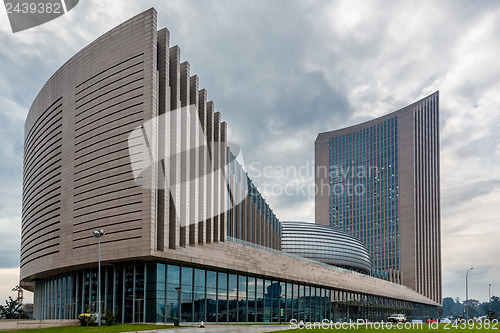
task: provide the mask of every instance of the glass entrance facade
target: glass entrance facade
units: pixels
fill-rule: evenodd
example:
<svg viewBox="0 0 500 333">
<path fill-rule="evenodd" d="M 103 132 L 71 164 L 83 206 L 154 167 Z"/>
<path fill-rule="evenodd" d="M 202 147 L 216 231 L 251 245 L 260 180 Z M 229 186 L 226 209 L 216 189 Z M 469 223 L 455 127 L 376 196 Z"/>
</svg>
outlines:
<svg viewBox="0 0 500 333">
<path fill-rule="evenodd" d="M 330 290 L 323 288 L 307 286 L 281 281 L 240 274 L 159 263 L 147 264 L 148 276 L 146 322 L 170 322 L 177 318 L 184 322 L 202 321 L 211 322 L 273 322 L 288 321 L 293 318 L 330 318 Z"/>
<path fill-rule="evenodd" d="M 167 263 L 137 262 L 123 263 L 102 267 L 101 297 L 103 311 L 110 311 L 114 313 L 118 322 L 173 322 L 176 317 L 183 322 L 288 322 L 292 319 L 308 321 L 320 321 L 324 319 L 339 321 L 362 319 L 377 320 L 385 320 L 391 313 L 402 312 L 415 318 L 436 316 L 436 307 L 381 297 L 356 293 L 324 287 L 227 271 L 220 271 Z M 97 267 L 56 276 L 36 282 L 35 295 L 36 309 L 41 309 L 35 313 L 35 319 L 72 319 L 85 312 L 96 313 L 98 307 L 97 298 Z"/>
</svg>

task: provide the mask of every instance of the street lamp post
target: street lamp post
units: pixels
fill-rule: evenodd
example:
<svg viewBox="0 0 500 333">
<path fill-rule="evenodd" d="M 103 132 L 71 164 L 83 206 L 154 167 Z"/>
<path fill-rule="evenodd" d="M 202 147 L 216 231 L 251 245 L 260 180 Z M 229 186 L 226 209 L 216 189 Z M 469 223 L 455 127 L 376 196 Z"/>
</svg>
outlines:
<svg viewBox="0 0 500 333">
<path fill-rule="evenodd" d="M 101 326 L 101 319 L 102 315 L 101 308 L 101 251 L 100 247 L 101 241 L 101 237 L 105 235 L 105 231 L 101 229 L 93 232 L 94 236 L 98 239 L 98 325 Z"/>
<path fill-rule="evenodd" d="M 489 310 L 491 314 L 491 284 L 489 284 Z"/>
<path fill-rule="evenodd" d="M 470 270 L 473 270 L 473 267 L 471 267 L 468 271 L 467 269 L 466 276 L 466 305 L 465 303 L 466 309 L 466 318 L 467 322 L 469 320 L 468 311 L 468 274 Z"/>
</svg>

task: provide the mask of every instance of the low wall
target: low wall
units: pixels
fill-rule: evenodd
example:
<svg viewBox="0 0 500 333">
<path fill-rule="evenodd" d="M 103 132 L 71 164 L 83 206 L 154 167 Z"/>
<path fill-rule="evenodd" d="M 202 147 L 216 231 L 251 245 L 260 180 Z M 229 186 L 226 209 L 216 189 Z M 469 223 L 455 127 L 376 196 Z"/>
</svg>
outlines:
<svg viewBox="0 0 500 333">
<path fill-rule="evenodd" d="M 19 320 L 13 319 L 11 320 L 0 320 L 0 331 L 20 330 L 27 329 L 35 329 L 55 327 L 74 326 L 79 326 L 79 321 L 75 319 L 55 320 L 33 320 L 27 319 Z"/>
</svg>

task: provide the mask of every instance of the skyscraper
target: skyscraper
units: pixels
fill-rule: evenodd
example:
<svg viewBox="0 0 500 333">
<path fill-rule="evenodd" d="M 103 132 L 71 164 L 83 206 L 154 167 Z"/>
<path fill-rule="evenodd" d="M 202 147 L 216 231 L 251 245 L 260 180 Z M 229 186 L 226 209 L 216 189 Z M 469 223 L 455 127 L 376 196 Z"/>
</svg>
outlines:
<svg viewBox="0 0 500 333">
<path fill-rule="evenodd" d="M 315 142 L 316 184 L 318 191 L 316 197 L 316 223 L 341 229 L 360 239 L 370 250 L 373 262 L 373 274 L 391 281 L 405 285 L 436 301 L 441 302 L 440 181 L 439 150 L 439 93 L 435 92 L 429 96 L 408 106 L 379 118 L 353 126 L 319 134 Z"/>
</svg>

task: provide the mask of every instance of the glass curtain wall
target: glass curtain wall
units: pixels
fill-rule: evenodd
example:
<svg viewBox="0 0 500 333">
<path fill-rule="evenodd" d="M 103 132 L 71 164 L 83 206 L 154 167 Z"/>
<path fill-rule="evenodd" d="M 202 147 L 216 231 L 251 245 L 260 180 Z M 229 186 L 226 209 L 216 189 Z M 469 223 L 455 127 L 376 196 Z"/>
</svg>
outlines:
<svg viewBox="0 0 500 333">
<path fill-rule="evenodd" d="M 121 264 L 102 267 L 101 284 L 101 300 L 102 310 L 115 312 L 116 322 L 171 322 L 177 319 L 183 322 L 288 322 L 292 319 L 307 321 L 320 321 L 326 318 L 336 321 L 367 319 L 374 321 L 386 320 L 391 313 L 405 313 L 409 318 L 416 319 L 436 317 L 436 307 L 380 297 L 302 284 L 291 281 L 280 281 L 243 274 L 238 274 L 163 263 L 128 262 Z M 93 268 L 61 275 L 38 281 L 35 296 L 35 319 L 72 319 L 85 312 L 96 313 L 98 306 L 97 269 Z"/>
</svg>

